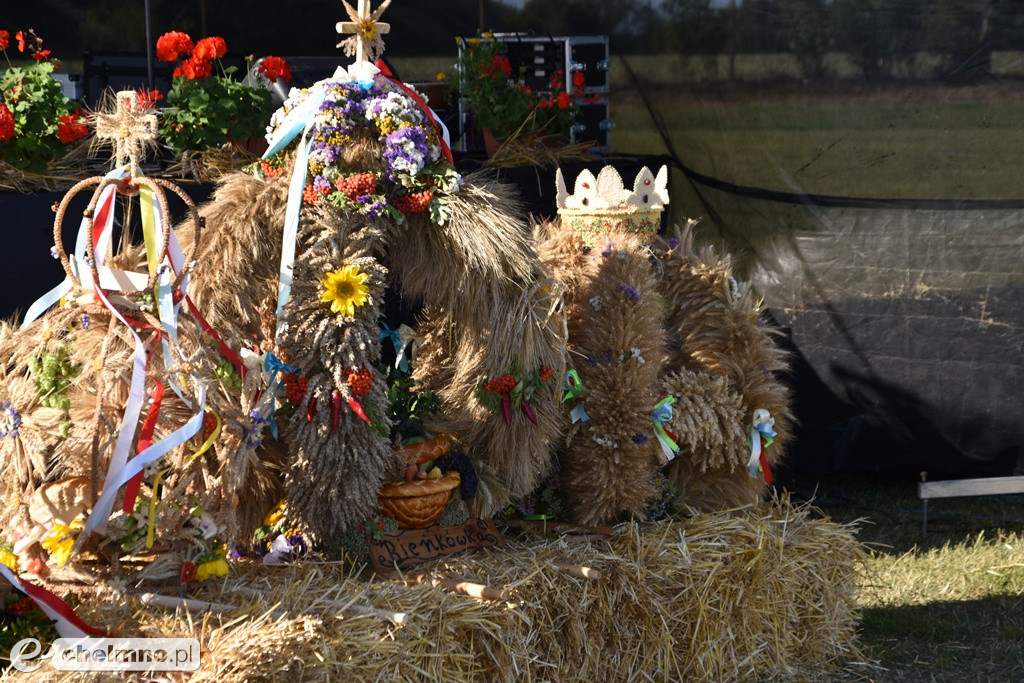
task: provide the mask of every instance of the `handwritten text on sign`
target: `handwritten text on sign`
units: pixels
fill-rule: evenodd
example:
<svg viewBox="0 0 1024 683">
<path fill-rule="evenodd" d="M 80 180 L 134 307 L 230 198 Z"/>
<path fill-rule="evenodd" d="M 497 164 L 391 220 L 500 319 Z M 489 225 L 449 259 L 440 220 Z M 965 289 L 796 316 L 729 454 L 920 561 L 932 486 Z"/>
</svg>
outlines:
<svg viewBox="0 0 1024 683">
<path fill-rule="evenodd" d="M 502 536 L 492 520 L 473 519 L 460 526 L 436 526 L 423 529 L 402 530 L 388 533 L 378 540 L 371 537 L 367 539 L 370 561 L 375 570 L 383 572 L 394 568 L 405 569 L 436 558 L 476 549 L 499 545 L 502 541 Z"/>
</svg>

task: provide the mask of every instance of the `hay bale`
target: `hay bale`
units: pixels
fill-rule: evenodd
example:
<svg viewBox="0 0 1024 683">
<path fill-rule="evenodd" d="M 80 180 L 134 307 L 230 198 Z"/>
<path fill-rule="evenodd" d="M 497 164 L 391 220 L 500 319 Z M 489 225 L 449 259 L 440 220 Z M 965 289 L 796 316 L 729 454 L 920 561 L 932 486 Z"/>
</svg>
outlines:
<svg viewBox="0 0 1024 683">
<path fill-rule="evenodd" d="M 339 564 L 309 564 L 280 568 L 243 564 L 217 588 L 205 585 L 195 598 L 238 606 L 231 614 L 174 614 L 141 607 L 138 601 L 86 599 L 83 616 L 110 628 L 123 624 L 122 636 L 198 637 L 202 648 L 202 667 L 189 681 L 296 680 L 610 680 L 641 679 L 715 681 L 803 675 L 819 678 L 842 662 L 863 659 L 855 643 L 857 616 L 854 597 L 858 568 L 865 556 L 850 527 L 822 519 L 784 499 L 754 508 L 647 525 L 626 525 L 602 543 L 571 541 L 569 537 L 516 540 L 499 549 L 438 561 L 419 570 L 431 579 L 471 581 L 505 590 L 507 601 L 479 601 L 441 588 L 438 581 L 364 580 Z M 408 615 L 401 626 L 367 609 L 350 609 L 349 604 Z"/>
</svg>

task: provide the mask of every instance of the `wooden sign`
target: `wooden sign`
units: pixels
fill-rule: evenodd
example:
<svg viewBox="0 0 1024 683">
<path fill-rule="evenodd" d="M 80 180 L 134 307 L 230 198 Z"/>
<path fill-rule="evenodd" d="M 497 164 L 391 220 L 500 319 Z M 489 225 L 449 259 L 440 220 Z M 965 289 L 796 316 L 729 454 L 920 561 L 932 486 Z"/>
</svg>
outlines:
<svg viewBox="0 0 1024 683">
<path fill-rule="evenodd" d="M 367 538 L 370 562 L 377 572 L 386 572 L 395 568 L 403 570 L 430 560 L 463 552 L 499 545 L 504 539 L 492 520 L 471 519 L 461 526 L 435 526 L 422 529 L 401 530 L 387 533 L 378 540 L 371 536 Z"/>
</svg>

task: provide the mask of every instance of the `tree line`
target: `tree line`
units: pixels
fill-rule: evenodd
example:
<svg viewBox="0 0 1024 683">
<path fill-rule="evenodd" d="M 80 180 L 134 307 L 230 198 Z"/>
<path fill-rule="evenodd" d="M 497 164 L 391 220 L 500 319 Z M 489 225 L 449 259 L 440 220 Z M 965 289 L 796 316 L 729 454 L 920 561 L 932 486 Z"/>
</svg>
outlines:
<svg viewBox="0 0 1024 683">
<path fill-rule="evenodd" d="M 937 55 L 948 75 L 985 73 L 994 50 L 1024 50 L 1024 0 L 614 0 L 528 0 L 520 8 L 495 0 L 394 0 L 383 18 L 391 24 L 387 53 L 395 56 L 455 55 L 455 36 L 472 35 L 481 30 L 532 32 L 539 35 L 609 35 L 613 54 L 665 53 L 700 54 L 792 53 L 808 78 L 824 76 L 825 54 L 835 51 L 848 53 L 869 80 L 891 77 L 921 53 Z M 187 31 L 195 37 L 221 35 L 232 51 L 284 55 L 337 55 L 334 23 L 344 18 L 339 0 L 246 0 L 150 0 L 152 40 L 169 30 Z M 3 29 L 35 28 L 55 54 L 71 60 L 86 50 L 145 50 L 146 43 L 145 0 L 36 0 L 6 9 Z"/>
</svg>

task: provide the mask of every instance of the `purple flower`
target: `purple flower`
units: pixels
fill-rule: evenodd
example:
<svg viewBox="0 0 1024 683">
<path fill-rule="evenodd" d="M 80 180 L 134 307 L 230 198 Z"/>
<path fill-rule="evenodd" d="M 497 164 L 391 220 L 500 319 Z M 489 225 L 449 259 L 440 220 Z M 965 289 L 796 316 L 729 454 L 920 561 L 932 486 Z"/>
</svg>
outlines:
<svg viewBox="0 0 1024 683">
<path fill-rule="evenodd" d="M 632 436 L 633 443 L 640 445 L 648 442 L 648 437 L 641 433 L 637 433 Z"/>
<path fill-rule="evenodd" d="M 59 254 L 56 246 L 52 246 L 50 249 L 50 254 L 53 259 L 59 259 Z"/>
<path fill-rule="evenodd" d="M 243 440 L 247 448 L 254 449 L 262 444 L 262 435 L 264 427 L 269 423 L 268 419 L 260 415 L 258 411 L 253 409 L 248 412 L 252 421 L 251 427 L 245 427 L 243 430 Z"/>
<path fill-rule="evenodd" d="M 673 237 L 668 242 L 669 249 L 672 250 L 676 249 L 678 247 L 679 241 L 678 239 Z"/>
<path fill-rule="evenodd" d="M 4 401 L 0 407 L 0 439 L 9 436 L 13 438 L 18 437 L 22 420 L 19 412 L 13 407 L 9 401 Z"/>
<path fill-rule="evenodd" d="M 367 217 L 371 218 L 375 218 L 381 215 L 385 209 L 387 205 L 386 201 L 380 200 L 370 205 L 366 210 Z"/>
<path fill-rule="evenodd" d="M 638 300 L 642 297 L 639 292 L 630 286 L 626 285 L 620 285 L 619 289 L 625 293 L 627 299 Z"/>
<path fill-rule="evenodd" d="M 228 558 L 235 560 L 245 556 L 245 554 L 241 548 L 235 546 L 228 552 Z"/>
<path fill-rule="evenodd" d="M 322 192 L 329 192 L 333 189 L 330 182 L 326 176 L 318 175 L 314 177 L 312 184 L 315 189 Z"/>
<path fill-rule="evenodd" d="M 90 326 L 90 316 L 87 314 L 83 314 L 81 317 L 81 322 L 83 330 L 88 330 Z"/>
<path fill-rule="evenodd" d="M 429 147 L 427 143 L 425 131 L 419 127 L 407 127 L 398 130 L 388 135 L 385 139 L 386 148 L 383 156 L 387 160 L 389 168 L 387 175 L 389 180 L 394 180 L 399 173 L 415 176 L 420 172 L 429 160 Z"/>
<path fill-rule="evenodd" d="M 604 248 L 601 252 L 601 257 L 609 257 L 611 254 L 613 242 L 609 242 Z"/>
<path fill-rule="evenodd" d="M 534 514 L 536 507 L 536 500 L 533 494 L 531 493 L 521 499 L 516 503 L 516 507 L 523 516 L 529 516 Z"/>
</svg>

